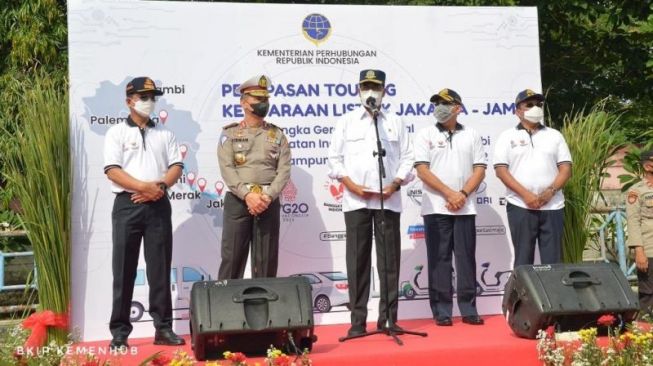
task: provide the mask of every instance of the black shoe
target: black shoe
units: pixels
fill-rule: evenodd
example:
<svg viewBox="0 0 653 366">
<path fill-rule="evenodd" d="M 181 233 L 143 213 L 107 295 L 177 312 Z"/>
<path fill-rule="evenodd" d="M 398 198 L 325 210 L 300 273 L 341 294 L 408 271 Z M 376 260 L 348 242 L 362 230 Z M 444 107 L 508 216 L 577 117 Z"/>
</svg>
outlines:
<svg viewBox="0 0 653 366">
<path fill-rule="evenodd" d="M 110 350 L 115 350 L 113 351 L 119 350 L 123 348 L 127 349 L 129 346 L 127 342 L 127 337 L 123 336 L 115 336 L 111 341 L 109 346 Z"/>
<path fill-rule="evenodd" d="M 155 334 L 154 345 L 164 345 L 175 346 L 184 345 L 185 343 L 184 339 L 175 334 L 171 329 L 164 329 L 160 330 L 157 330 Z"/>
<path fill-rule="evenodd" d="M 361 335 L 366 333 L 366 329 L 362 326 L 356 325 L 352 325 L 348 331 L 347 334 L 348 337 Z"/>
<path fill-rule="evenodd" d="M 436 324 L 439 326 L 452 326 L 453 324 L 451 317 L 439 317 L 437 318 L 436 319 Z"/>
<path fill-rule="evenodd" d="M 462 318 L 462 322 L 467 324 L 474 325 L 482 325 L 484 324 L 484 320 L 479 316 L 478 315 L 474 315 L 472 316 L 465 316 Z"/>
<path fill-rule="evenodd" d="M 383 322 L 377 322 L 377 326 L 376 329 L 379 330 L 383 330 L 387 328 L 386 326 L 386 322 L 385 321 Z"/>
</svg>

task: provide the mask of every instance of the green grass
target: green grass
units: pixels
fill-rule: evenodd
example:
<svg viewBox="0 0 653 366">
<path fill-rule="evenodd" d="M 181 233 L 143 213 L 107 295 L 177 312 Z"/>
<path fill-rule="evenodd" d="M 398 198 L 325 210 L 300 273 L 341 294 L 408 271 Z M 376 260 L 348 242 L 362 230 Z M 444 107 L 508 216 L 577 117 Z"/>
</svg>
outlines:
<svg viewBox="0 0 653 366">
<path fill-rule="evenodd" d="M 588 111 L 582 110 L 570 113 L 564 117 L 562 132 L 570 149 L 573 161 L 572 176 L 564 188 L 565 200 L 565 215 L 563 239 L 563 258 L 566 263 L 577 263 L 582 261 L 582 255 L 590 237 L 590 219 L 592 205 L 600 194 L 600 185 L 606 167 L 615 162 L 607 160 L 625 141 L 623 134 L 619 132 L 618 127 L 619 116 L 603 111 L 602 104 L 598 104 Z"/>
<path fill-rule="evenodd" d="M 69 309 L 70 289 L 70 264 L 71 252 L 70 229 L 71 201 L 71 170 L 69 144 L 68 102 L 66 85 L 56 84 L 43 73 L 30 85 L 26 85 L 18 108 L 20 125 L 13 140 L 14 145 L 13 154 L 7 155 L 7 168 L 6 177 L 20 203 L 22 209 L 21 218 L 33 248 L 38 280 L 37 285 L 39 297 L 40 310 L 48 309 L 58 313 L 67 313 Z M 48 334 L 54 339 L 63 343 L 67 336 L 67 330 L 52 331 Z"/>
</svg>

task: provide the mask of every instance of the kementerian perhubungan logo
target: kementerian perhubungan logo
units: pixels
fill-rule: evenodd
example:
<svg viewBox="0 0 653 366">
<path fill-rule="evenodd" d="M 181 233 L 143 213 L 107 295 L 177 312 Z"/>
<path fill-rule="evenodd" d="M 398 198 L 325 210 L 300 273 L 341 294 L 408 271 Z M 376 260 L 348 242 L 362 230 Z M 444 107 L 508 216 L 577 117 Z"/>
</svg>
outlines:
<svg viewBox="0 0 653 366">
<path fill-rule="evenodd" d="M 332 30 L 330 22 L 323 14 L 313 13 L 308 15 L 303 19 L 302 26 L 302 32 L 305 38 L 309 41 L 317 46 L 327 40 L 331 34 Z"/>
</svg>

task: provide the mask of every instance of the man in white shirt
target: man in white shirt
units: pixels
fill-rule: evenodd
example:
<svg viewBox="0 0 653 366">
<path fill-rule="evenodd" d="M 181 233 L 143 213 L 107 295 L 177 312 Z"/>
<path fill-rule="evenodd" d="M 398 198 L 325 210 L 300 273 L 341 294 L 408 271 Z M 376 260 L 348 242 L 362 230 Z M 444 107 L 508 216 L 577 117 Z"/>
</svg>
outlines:
<svg viewBox="0 0 653 366">
<path fill-rule="evenodd" d="M 542 265 L 561 262 L 561 248 L 564 214 L 564 198 L 562 189 L 571 175 L 572 158 L 568 147 L 561 133 L 555 129 L 542 125 L 544 96 L 527 88 L 518 94 L 515 101 L 515 113 L 519 119 L 519 125 L 503 132 L 496 142 L 494 154 L 494 166 L 497 177 L 506 185 L 507 215 L 515 254 L 514 266 L 534 263 L 535 245 L 537 240 Z"/>
<path fill-rule="evenodd" d="M 156 124 L 149 118 L 155 107 L 156 97 L 163 94 L 149 77 L 137 77 L 128 83 L 126 89 L 126 103 L 131 113 L 125 122 L 111 127 L 106 134 L 104 147 L 105 173 L 111 182 L 112 192 L 116 195 L 113 206 L 112 217 L 113 250 L 112 255 L 113 283 L 113 305 L 109 326 L 113 337 L 109 348 L 116 349 L 128 347 L 127 339 L 133 328 L 130 322 L 130 313 L 141 242 L 143 241 L 146 270 L 149 287 L 149 311 L 156 329 L 154 345 L 183 345 L 185 341 L 172 331 L 172 305 L 170 280 L 173 241 L 170 203 L 166 193 L 167 188 L 175 184 L 181 175 L 183 168 L 182 158 L 174 135 L 161 124 Z"/>
<path fill-rule="evenodd" d="M 406 127 L 400 117 L 381 108 L 381 102 L 385 92 L 385 73 L 378 70 L 363 70 L 360 74 L 360 95 L 362 106 L 348 113 L 337 122 L 328 153 L 330 171 L 328 176 L 341 180 L 346 188 L 343 198 L 343 207 L 346 229 L 346 260 L 352 325 L 348 332 L 349 337 L 366 333 L 367 303 L 369 297 L 370 283 L 372 236 L 373 230 L 375 235 L 378 273 L 381 281 L 388 280 L 385 287 L 382 282 L 377 329 L 396 327 L 398 302 L 398 279 L 400 259 L 400 213 L 402 208 L 400 186 L 409 175 L 413 164 L 413 153 Z M 377 140 L 375 130 L 375 119 L 378 127 L 386 176 L 379 182 Z M 385 210 L 381 210 L 381 193 Z M 386 224 L 381 228 L 382 216 Z"/>
<path fill-rule="evenodd" d="M 485 322 L 478 315 L 476 304 L 476 238 L 474 193 L 484 178 L 487 162 L 480 135 L 474 130 L 459 123 L 456 118 L 463 110 L 462 100 L 458 93 L 450 89 L 444 89 L 431 97 L 430 101 L 435 104 L 434 116 L 437 122 L 419 132 L 415 140 L 415 165 L 418 176 L 423 182 L 422 215 L 424 219 L 428 266 L 429 299 L 432 313 L 438 326 L 452 326 L 453 289 L 452 282 L 452 251 L 456 262 L 457 302 L 464 324 L 481 325 Z"/>
</svg>

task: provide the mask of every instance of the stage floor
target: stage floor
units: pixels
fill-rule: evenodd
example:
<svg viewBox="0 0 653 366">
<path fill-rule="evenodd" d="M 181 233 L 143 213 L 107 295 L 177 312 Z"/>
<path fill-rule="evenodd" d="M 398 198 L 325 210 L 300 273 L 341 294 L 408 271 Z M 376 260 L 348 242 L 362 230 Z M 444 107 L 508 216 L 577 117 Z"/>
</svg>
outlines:
<svg viewBox="0 0 653 366">
<path fill-rule="evenodd" d="M 310 357 L 314 366 L 349 365 L 364 366 L 368 365 L 383 366 L 408 365 L 504 366 L 509 365 L 530 366 L 542 365 L 537 358 L 536 341 L 519 338 L 514 335 L 502 315 L 484 316 L 486 324 L 482 326 L 473 326 L 462 323 L 460 318 L 454 318 L 454 325 L 450 327 L 439 327 L 430 319 L 400 321 L 400 325 L 407 330 L 429 333 L 427 337 L 408 335 L 400 336 L 404 346 L 397 345 L 392 338 L 382 334 L 351 340 L 341 343 L 338 338 L 345 335 L 349 326 L 344 324 L 316 326 L 314 330 L 319 339 L 314 345 Z M 153 346 L 151 337 L 150 338 L 129 339 L 129 345 L 136 348 L 135 354 L 121 357 L 119 365 L 124 366 L 138 365 L 149 356 L 159 351 L 163 351 L 170 355 L 179 348 L 175 347 Z M 108 341 L 77 344 L 77 346 L 96 350 L 108 346 Z M 180 348 L 192 355 L 189 337 L 185 336 L 187 344 Z M 263 365 L 263 358 L 249 358 L 249 364 L 253 365 L 257 362 Z M 368 323 L 368 330 L 374 329 L 376 323 Z M 204 365 L 204 361 L 197 364 Z"/>
</svg>

